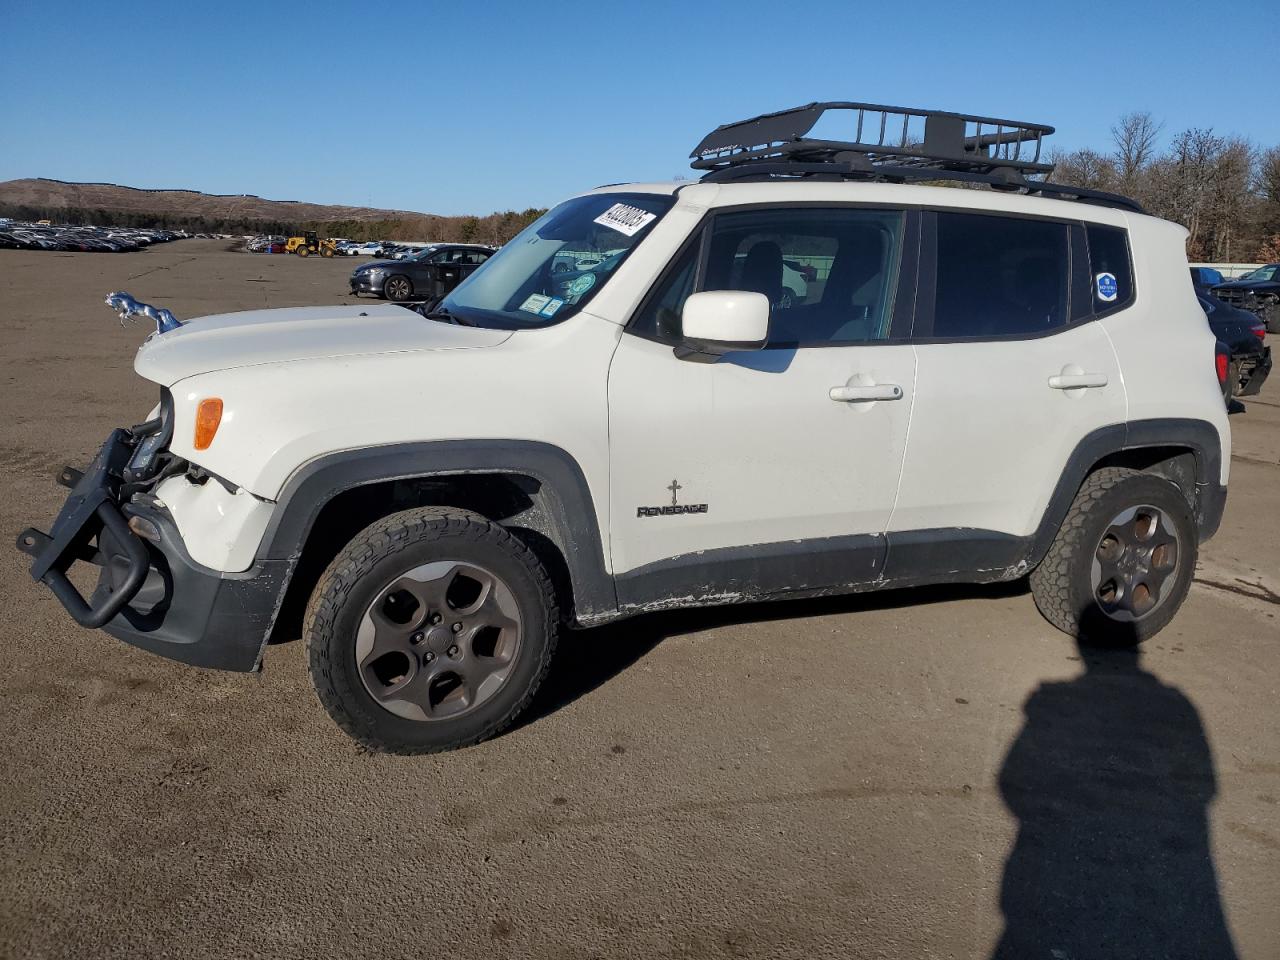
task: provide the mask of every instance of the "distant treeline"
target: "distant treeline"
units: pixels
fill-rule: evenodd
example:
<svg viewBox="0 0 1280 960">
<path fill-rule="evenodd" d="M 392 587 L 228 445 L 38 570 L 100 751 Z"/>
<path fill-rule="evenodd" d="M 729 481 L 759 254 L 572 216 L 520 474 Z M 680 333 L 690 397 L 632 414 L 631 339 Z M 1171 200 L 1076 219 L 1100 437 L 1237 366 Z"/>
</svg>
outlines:
<svg viewBox="0 0 1280 960">
<path fill-rule="evenodd" d="M 56 224 L 88 224 L 100 226 L 170 229 L 198 233 L 291 235 L 301 231 L 314 231 L 321 235 L 358 240 L 429 240 L 502 244 L 544 213 L 545 209 L 530 208 L 523 211 L 507 211 L 482 217 L 468 216 L 451 217 L 426 215 L 384 220 L 293 221 L 231 218 L 221 219 L 181 213 L 158 213 L 0 203 L 0 216 L 27 221 L 50 220 Z"/>
<path fill-rule="evenodd" d="M 1184 225 L 1190 232 L 1186 251 L 1190 260 L 1208 262 L 1280 262 L 1280 147 L 1262 148 L 1240 136 L 1216 134 L 1212 129 L 1190 128 L 1174 135 L 1163 150 L 1159 145 L 1163 125 L 1147 113 L 1131 113 L 1121 118 L 1112 128 L 1112 149 L 1105 152 L 1088 148 L 1052 156 L 1057 165 L 1053 181 L 1120 193 L 1138 200 L 1149 213 Z"/>
</svg>

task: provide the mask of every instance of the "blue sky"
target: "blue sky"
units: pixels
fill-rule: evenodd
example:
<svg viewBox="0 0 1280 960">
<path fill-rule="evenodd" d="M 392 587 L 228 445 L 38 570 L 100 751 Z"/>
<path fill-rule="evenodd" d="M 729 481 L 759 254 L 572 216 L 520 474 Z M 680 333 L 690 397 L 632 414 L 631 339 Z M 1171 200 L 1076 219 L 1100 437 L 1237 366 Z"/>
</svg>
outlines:
<svg viewBox="0 0 1280 960">
<path fill-rule="evenodd" d="M 847 99 L 965 111 L 1053 124 L 1058 147 L 1107 146 L 1109 125 L 1123 112 L 1145 108 L 1166 123 L 1166 132 L 1204 125 L 1267 145 L 1280 143 L 1274 59 L 1248 48 L 1250 29 L 1274 38 L 1278 23 L 1275 2 L 1234 2 L 1215 26 L 1211 7 L 1191 2 L 1028 4 L 932 3 L 594 2 L 269 2 L 59 3 L 0 0 L 0 180 L 40 176 L 457 214 L 546 205 L 602 182 L 671 178 L 688 172 L 686 155 L 703 134 L 720 123 L 819 99 Z M 1215 38 L 1227 35 L 1244 43 L 1225 55 Z"/>
</svg>

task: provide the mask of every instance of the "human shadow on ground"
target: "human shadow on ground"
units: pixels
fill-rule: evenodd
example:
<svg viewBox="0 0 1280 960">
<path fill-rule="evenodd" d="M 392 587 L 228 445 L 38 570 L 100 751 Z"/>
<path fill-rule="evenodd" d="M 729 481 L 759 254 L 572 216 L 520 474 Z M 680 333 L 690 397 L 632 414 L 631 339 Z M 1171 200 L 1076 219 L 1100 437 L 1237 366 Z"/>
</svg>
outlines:
<svg viewBox="0 0 1280 960">
<path fill-rule="evenodd" d="M 1217 792 L 1213 761 L 1199 714 L 1187 696 L 1142 668 L 1137 645 L 1101 649 L 1080 645 L 1085 671 L 1070 681 L 1043 683 L 1024 703 L 1025 721 L 997 776 L 1001 797 L 1019 823 L 1018 837 L 1005 865 L 1000 900 L 1006 928 L 992 956 L 998 960 L 1091 960 L 1097 958 L 1228 960 L 1237 957 L 1224 916 L 1210 845 L 1208 806 Z"/>
</svg>

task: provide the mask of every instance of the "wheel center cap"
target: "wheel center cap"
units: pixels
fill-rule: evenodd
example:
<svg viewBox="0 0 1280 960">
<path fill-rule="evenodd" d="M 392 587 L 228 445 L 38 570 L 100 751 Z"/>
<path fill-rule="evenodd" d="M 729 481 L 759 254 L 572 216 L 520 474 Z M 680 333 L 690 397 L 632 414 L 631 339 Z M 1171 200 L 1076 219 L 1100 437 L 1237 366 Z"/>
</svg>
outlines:
<svg viewBox="0 0 1280 960">
<path fill-rule="evenodd" d="M 1119 565 L 1121 572 L 1127 576 L 1132 576 L 1145 569 L 1145 563 L 1143 558 L 1134 551 L 1131 551 L 1120 559 Z"/>
<path fill-rule="evenodd" d="M 447 626 L 439 625 L 429 629 L 426 635 L 426 643 L 433 651 L 442 652 L 452 643 L 453 635 Z"/>
</svg>

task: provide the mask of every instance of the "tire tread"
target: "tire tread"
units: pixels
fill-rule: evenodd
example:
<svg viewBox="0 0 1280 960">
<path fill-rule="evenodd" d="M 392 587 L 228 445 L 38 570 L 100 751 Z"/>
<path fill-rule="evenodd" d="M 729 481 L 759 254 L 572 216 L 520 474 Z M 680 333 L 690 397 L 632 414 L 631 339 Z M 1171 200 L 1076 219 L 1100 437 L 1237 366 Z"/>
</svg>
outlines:
<svg viewBox="0 0 1280 960">
<path fill-rule="evenodd" d="M 392 514 L 371 524 L 354 537 L 320 576 L 304 614 L 303 627 L 312 682 L 326 711 L 347 734 L 373 751 L 406 754 L 439 752 L 469 746 L 500 734 L 527 708 L 547 674 L 555 652 L 560 615 L 550 576 L 531 548 L 504 527 L 473 511 L 444 506 L 426 506 Z M 505 550 L 529 570 L 543 598 L 546 638 L 532 683 L 516 705 L 477 732 L 441 742 L 410 746 L 376 737 L 351 714 L 346 697 L 335 680 L 330 648 L 323 640 L 336 629 L 336 622 L 352 591 L 378 562 L 413 545 L 438 539 L 445 535 L 488 542 Z"/>
<path fill-rule="evenodd" d="M 1055 539 L 1042 561 L 1032 572 L 1029 579 L 1034 600 L 1041 614 L 1054 626 L 1069 634 L 1076 635 L 1080 625 L 1080 612 L 1074 608 L 1071 595 L 1071 564 L 1081 549 L 1087 549 L 1083 542 L 1089 521 L 1098 503 L 1116 487 L 1130 478 L 1141 475 L 1139 471 L 1128 468 L 1106 467 L 1095 471 L 1085 479 L 1071 505 Z"/>
</svg>

